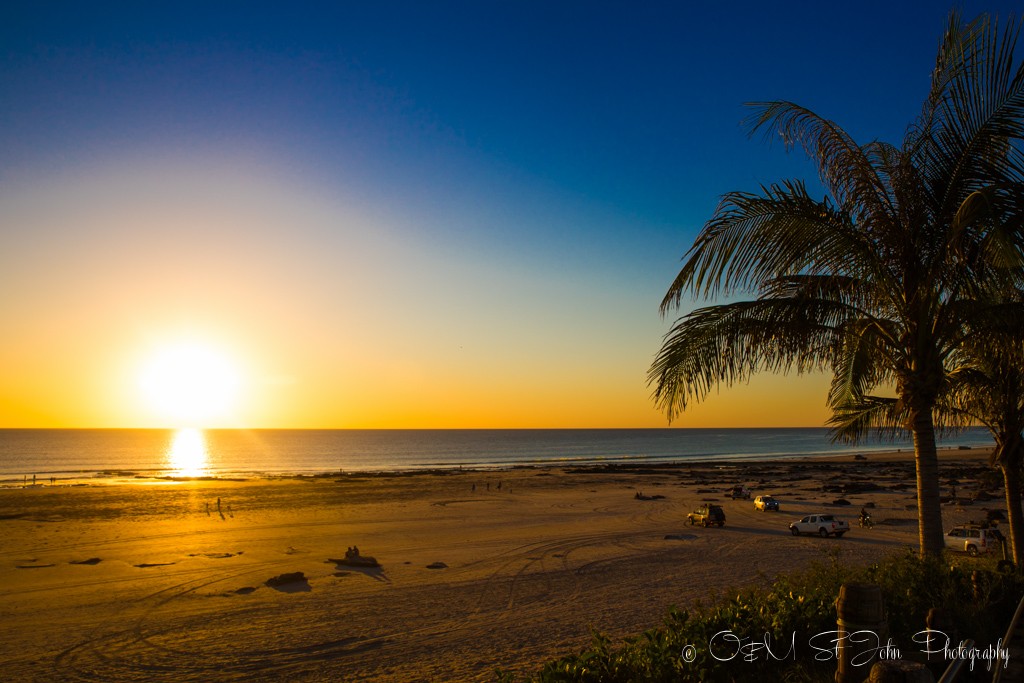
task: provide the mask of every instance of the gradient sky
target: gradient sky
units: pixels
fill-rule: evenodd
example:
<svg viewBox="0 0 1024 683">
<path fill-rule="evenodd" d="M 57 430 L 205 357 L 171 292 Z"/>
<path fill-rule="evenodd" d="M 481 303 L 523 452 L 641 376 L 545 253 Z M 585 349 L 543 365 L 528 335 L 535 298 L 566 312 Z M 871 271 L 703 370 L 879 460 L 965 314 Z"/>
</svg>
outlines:
<svg viewBox="0 0 1024 683">
<path fill-rule="evenodd" d="M 921 106 L 950 5 L 939 2 L 783 3 L 476 2 L 209 3 L 16 3 L 5 5 L 0 44 L 0 427 L 170 426 L 140 395 L 139 377 L 154 352 L 185 340 L 220 350 L 239 370 L 241 396 L 231 413 L 206 426 L 293 427 L 656 427 L 668 424 L 651 401 L 645 373 L 670 323 L 657 309 L 685 251 L 723 193 L 795 176 L 813 181 L 814 169 L 799 155 L 745 133 L 743 102 L 788 98 L 836 120 L 859 140 L 898 140 Z M 748 386 L 724 390 L 673 423 L 679 426 L 818 426 L 825 420 L 825 379 L 764 376 Z M 986 10 L 1007 17 L 1013 2 L 960 4 L 968 18 Z"/>
</svg>

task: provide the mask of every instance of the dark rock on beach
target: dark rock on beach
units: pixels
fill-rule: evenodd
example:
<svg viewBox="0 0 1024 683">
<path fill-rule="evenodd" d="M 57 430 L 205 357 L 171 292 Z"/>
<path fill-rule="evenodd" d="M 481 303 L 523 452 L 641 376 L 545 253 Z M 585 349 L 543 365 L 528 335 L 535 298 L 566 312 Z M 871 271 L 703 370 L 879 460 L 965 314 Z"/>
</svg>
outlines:
<svg viewBox="0 0 1024 683">
<path fill-rule="evenodd" d="M 306 583 L 307 580 L 303 572 L 299 571 L 298 572 L 284 573 L 266 580 L 265 585 L 272 587 L 279 587 L 291 584 Z"/>
</svg>

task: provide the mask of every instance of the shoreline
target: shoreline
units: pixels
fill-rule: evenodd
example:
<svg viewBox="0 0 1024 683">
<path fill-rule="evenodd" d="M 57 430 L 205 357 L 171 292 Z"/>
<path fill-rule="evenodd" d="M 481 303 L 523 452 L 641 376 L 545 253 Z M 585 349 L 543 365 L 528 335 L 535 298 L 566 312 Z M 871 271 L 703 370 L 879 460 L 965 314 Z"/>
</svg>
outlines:
<svg viewBox="0 0 1024 683">
<path fill-rule="evenodd" d="M 52 475 L 62 480 L 89 481 L 106 472 L 119 479 L 127 471 L 145 477 L 215 476 L 219 478 L 323 475 L 338 472 L 407 473 L 453 469 L 500 470 L 518 467 L 538 467 L 675 464 L 709 460 L 726 462 L 841 457 L 861 453 L 870 456 L 912 447 L 909 443 L 872 439 L 859 445 L 830 443 L 827 428 L 707 429 L 655 429 L 464 430 L 0 430 L 0 484 L 25 484 L 34 474 L 45 483 Z M 961 446 L 991 448 L 992 438 L 983 430 L 973 427 L 938 444 L 944 451 Z"/>
<path fill-rule="evenodd" d="M 176 475 L 165 470 L 158 470 L 161 474 L 147 474 L 143 471 L 123 470 L 37 472 L 32 474 L 0 475 L 0 489 L 36 488 L 54 486 L 96 486 L 139 483 L 212 481 L 218 482 L 272 480 L 281 479 L 316 479 L 376 477 L 455 476 L 461 474 L 505 472 L 558 469 L 565 470 L 623 472 L 638 470 L 668 471 L 696 467 L 754 467 L 769 464 L 831 463 L 863 462 L 882 463 L 914 460 L 914 450 L 897 449 L 880 451 L 855 451 L 832 454 L 775 455 L 703 458 L 699 457 L 671 460 L 638 458 L 627 461 L 604 462 L 585 459 L 577 461 L 553 460 L 535 463 L 520 463 L 497 465 L 467 465 L 429 466 L 400 469 L 311 471 L 303 472 L 230 471 L 222 474 Z M 936 449 L 940 461 L 954 459 L 977 460 L 990 458 L 992 446 L 978 447 L 951 446 Z M 52 475 L 57 480 L 54 484 L 47 483 Z"/>
</svg>

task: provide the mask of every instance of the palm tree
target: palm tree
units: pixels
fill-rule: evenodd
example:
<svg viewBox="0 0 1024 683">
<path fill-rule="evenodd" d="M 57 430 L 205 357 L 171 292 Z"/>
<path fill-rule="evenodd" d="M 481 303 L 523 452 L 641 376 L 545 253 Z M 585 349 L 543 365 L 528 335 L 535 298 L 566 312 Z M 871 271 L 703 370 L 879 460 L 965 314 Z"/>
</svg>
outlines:
<svg viewBox="0 0 1024 683">
<path fill-rule="evenodd" d="M 1024 513 L 1022 509 L 1021 475 L 1024 463 L 1024 348 L 1019 341 L 1024 333 L 1024 319 L 1019 304 L 1007 302 L 998 309 L 1009 316 L 1000 327 L 1001 334 L 968 335 L 962 348 L 952 355 L 951 364 L 955 366 L 946 376 L 944 388 L 935 407 L 936 418 L 948 431 L 978 424 L 987 427 L 996 442 L 989 463 L 1000 470 L 1003 477 L 1010 536 L 1011 558 L 1018 566 L 1024 558 Z M 838 438 L 854 441 L 873 431 L 894 435 L 907 418 L 905 407 L 898 399 L 878 396 L 862 396 L 837 407 L 829 423 Z"/>
<path fill-rule="evenodd" d="M 999 468 L 1003 476 L 1012 554 L 1011 558 L 1019 567 L 1024 559 L 1024 518 L 1021 507 L 1021 469 L 1024 465 L 1024 346 L 1017 340 L 999 343 L 993 347 L 973 346 L 967 351 L 964 365 L 951 375 L 948 399 L 949 408 L 988 428 L 995 442 L 990 464 Z"/>
<path fill-rule="evenodd" d="M 719 385 L 745 381 L 756 372 L 828 370 L 834 375 L 828 401 L 833 408 L 866 400 L 874 387 L 893 387 L 914 441 L 921 553 L 937 556 L 943 547 L 934 411 L 954 353 L 999 303 L 1000 293 L 1011 288 L 1024 263 L 1022 245 L 1024 158 L 1018 145 L 1024 133 L 1024 67 L 1012 64 L 1018 27 L 1001 32 L 986 15 L 965 26 L 954 13 L 941 43 L 930 90 L 921 113 L 898 147 L 876 140 L 860 146 L 837 124 L 791 102 L 754 103 L 750 129 L 801 147 L 817 166 L 827 196 L 814 199 L 801 181 L 791 180 L 750 192 L 727 193 L 684 258 L 684 264 L 660 305 L 663 313 L 678 307 L 684 294 L 706 298 L 755 294 L 755 299 L 716 304 L 688 313 L 674 323 L 649 371 L 655 402 L 671 419 Z"/>
</svg>

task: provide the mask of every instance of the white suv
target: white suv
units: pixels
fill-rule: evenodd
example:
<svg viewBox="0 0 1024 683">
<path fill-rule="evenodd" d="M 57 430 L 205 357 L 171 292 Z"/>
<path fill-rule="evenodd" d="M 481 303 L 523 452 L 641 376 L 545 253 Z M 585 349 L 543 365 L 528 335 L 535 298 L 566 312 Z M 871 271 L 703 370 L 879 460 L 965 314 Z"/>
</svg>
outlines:
<svg viewBox="0 0 1024 683">
<path fill-rule="evenodd" d="M 971 556 L 976 556 L 981 553 L 995 552 L 999 549 L 1002 538 L 1001 533 L 994 529 L 970 525 L 959 525 L 950 530 L 944 537 L 946 547 L 959 552 L 965 552 Z"/>
</svg>

